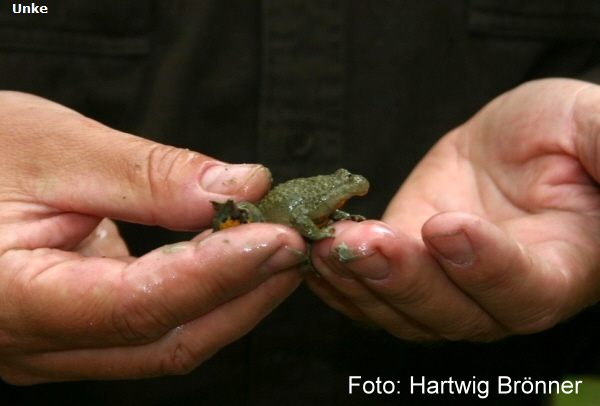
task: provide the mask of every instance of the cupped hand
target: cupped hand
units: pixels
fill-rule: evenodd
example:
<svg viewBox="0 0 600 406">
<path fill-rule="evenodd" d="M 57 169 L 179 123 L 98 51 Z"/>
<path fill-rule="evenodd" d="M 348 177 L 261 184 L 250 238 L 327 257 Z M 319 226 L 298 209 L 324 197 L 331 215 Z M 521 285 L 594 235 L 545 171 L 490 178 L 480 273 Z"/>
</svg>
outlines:
<svg viewBox="0 0 600 406">
<path fill-rule="evenodd" d="M 600 179 L 600 87 L 589 83 L 564 79 L 547 79 L 527 83 L 495 99 L 470 120 L 441 139 L 417 166 L 390 203 L 381 221 L 337 224 L 337 238 L 317 244 L 313 250 L 313 262 L 323 277 L 310 279 L 312 289 L 333 307 L 354 318 L 375 324 L 402 338 L 415 340 L 446 339 L 492 340 L 511 334 L 533 333 L 547 329 L 600 300 L 600 195 L 597 183 Z"/>
<path fill-rule="evenodd" d="M 0 92 L 0 299 L 0 377 L 10 383 L 21 384 L 63 380 L 137 378 L 188 372 L 227 344 L 243 335 L 295 289 L 301 278 L 293 268 L 302 258 L 293 252 L 305 249 L 300 236 L 282 226 L 260 224 L 202 235 L 192 241 L 161 247 L 139 258 L 131 258 L 110 218 L 177 229 L 200 229 L 209 224 L 213 211 L 210 200 L 240 199 L 257 200 L 270 186 L 269 171 L 258 165 L 230 165 L 190 151 L 173 148 L 112 130 L 71 110 L 35 96 L 12 92 Z"/>
</svg>

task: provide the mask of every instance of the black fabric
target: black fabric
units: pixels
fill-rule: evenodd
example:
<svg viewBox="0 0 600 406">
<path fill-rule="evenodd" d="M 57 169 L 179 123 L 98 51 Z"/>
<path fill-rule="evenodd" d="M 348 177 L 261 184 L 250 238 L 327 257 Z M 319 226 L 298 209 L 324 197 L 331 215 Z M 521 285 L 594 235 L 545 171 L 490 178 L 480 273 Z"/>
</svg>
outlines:
<svg viewBox="0 0 600 406">
<path fill-rule="evenodd" d="M 349 201 L 349 210 L 377 218 L 411 169 L 440 136 L 468 118 L 493 97 L 525 81 L 548 76 L 582 77 L 600 81 L 599 12 L 597 0 L 564 1 L 434 0 L 419 2 L 404 0 L 233 0 L 173 1 L 127 0 L 95 2 L 48 0 L 49 15 L 15 15 L 6 5 L 0 6 L 0 88 L 30 92 L 64 104 L 110 126 L 168 144 L 189 148 L 230 162 L 260 162 L 271 168 L 276 180 L 322 173 L 343 167 L 366 176 L 373 184 L 368 196 Z M 402 342 L 378 330 L 364 329 L 330 309 L 303 287 L 247 336 L 218 353 L 190 375 L 132 382 L 88 382 L 42 385 L 24 388 L 0 385 L 0 398 L 32 402 L 48 398 L 91 405 L 282 404 L 380 405 L 397 404 L 468 404 L 475 396 L 348 396 L 348 375 L 407 381 L 409 376 L 495 380 L 498 375 L 555 379 L 567 373 L 598 372 L 598 308 L 592 308 L 548 332 L 488 344 L 448 343 L 429 345 Z M 121 230 L 136 255 L 165 243 L 188 238 L 188 234 L 122 223 Z M 501 397 L 511 405 L 539 405 L 538 397 Z"/>
<path fill-rule="evenodd" d="M 532 0 L 525 2 L 517 0 L 471 0 L 470 24 L 473 30 L 482 32 L 515 37 L 526 37 L 586 39 L 593 38 L 600 39 L 600 28 L 597 23 L 600 16 L 600 3 L 590 0 L 580 0 L 576 1 L 564 0 L 553 1 L 539 0 Z"/>
</svg>

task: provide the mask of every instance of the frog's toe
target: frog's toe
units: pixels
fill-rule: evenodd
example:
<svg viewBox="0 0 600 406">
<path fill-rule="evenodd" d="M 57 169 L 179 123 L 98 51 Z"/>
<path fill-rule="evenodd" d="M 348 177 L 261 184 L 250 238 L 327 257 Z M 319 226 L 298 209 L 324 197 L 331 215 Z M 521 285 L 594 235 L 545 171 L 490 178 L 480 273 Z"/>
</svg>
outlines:
<svg viewBox="0 0 600 406">
<path fill-rule="evenodd" d="M 365 217 L 361 215 L 350 215 L 348 219 L 355 222 L 361 222 L 366 220 L 366 217 Z"/>
<path fill-rule="evenodd" d="M 321 234 L 322 235 L 321 239 L 326 238 L 331 238 L 335 237 L 335 228 L 332 226 L 327 226 L 323 228 L 322 227 L 320 235 Z"/>
</svg>

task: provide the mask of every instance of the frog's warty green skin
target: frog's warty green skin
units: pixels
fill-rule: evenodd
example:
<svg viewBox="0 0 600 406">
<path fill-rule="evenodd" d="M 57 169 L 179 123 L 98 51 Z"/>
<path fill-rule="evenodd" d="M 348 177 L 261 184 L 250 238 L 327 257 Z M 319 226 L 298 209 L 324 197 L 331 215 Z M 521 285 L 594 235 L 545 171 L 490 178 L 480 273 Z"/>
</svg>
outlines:
<svg viewBox="0 0 600 406">
<path fill-rule="evenodd" d="M 363 176 L 352 174 L 344 169 L 339 169 L 334 174 L 295 179 L 282 183 L 274 188 L 255 206 L 248 202 L 240 202 L 236 204 L 232 202 L 219 203 L 213 202 L 216 212 L 213 222 L 213 229 L 217 230 L 252 221 L 264 221 L 286 225 L 294 228 L 309 240 L 319 240 L 333 236 L 334 229 L 329 225 L 334 221 L 348 219 L 355 221 L 363 221 L 364 217 L 357 215 L 351 215 L 338 209 L 351 197 L 367 194 L 369 183 Z"/>
<path fill-rule="evenodd" d="M 322 175 L 313 177 L 294 179 L 278 185 L 265 196 L 258 204 L 259 208 L 267 222 L 273 222 L 293 227 L 304 236 L 311 240 L 318 240 L 333 236 L 333 230 L 329 225 L 331 218 L 338 220 L 351 217 L 345 213 L 337 210 L 348 199 L 353 196 L 366 194 L 369 187 L 368 181 L 360 175 L 354 175 L 344 169 L 340 169 L 331 175 Z"/>
</svg>

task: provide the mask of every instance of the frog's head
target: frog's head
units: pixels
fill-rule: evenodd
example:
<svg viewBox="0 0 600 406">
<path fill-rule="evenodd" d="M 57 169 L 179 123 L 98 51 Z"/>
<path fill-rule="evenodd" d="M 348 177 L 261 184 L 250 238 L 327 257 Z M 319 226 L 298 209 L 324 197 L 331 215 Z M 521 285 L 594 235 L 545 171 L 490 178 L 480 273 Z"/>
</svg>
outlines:
<svg viewBox="0 0 600 406">
<path fill-rule="evenodd" d="M 355 196 L 360 196 L 365 195 L 368 191 L 369 187 L 369 183 L 367 179 L 360 175 L 350 173 L 350 172 L 345 169 L 339 169 L 333 174 L 336 179 L 340 192 L 348 197 Z"/>
</svg>

